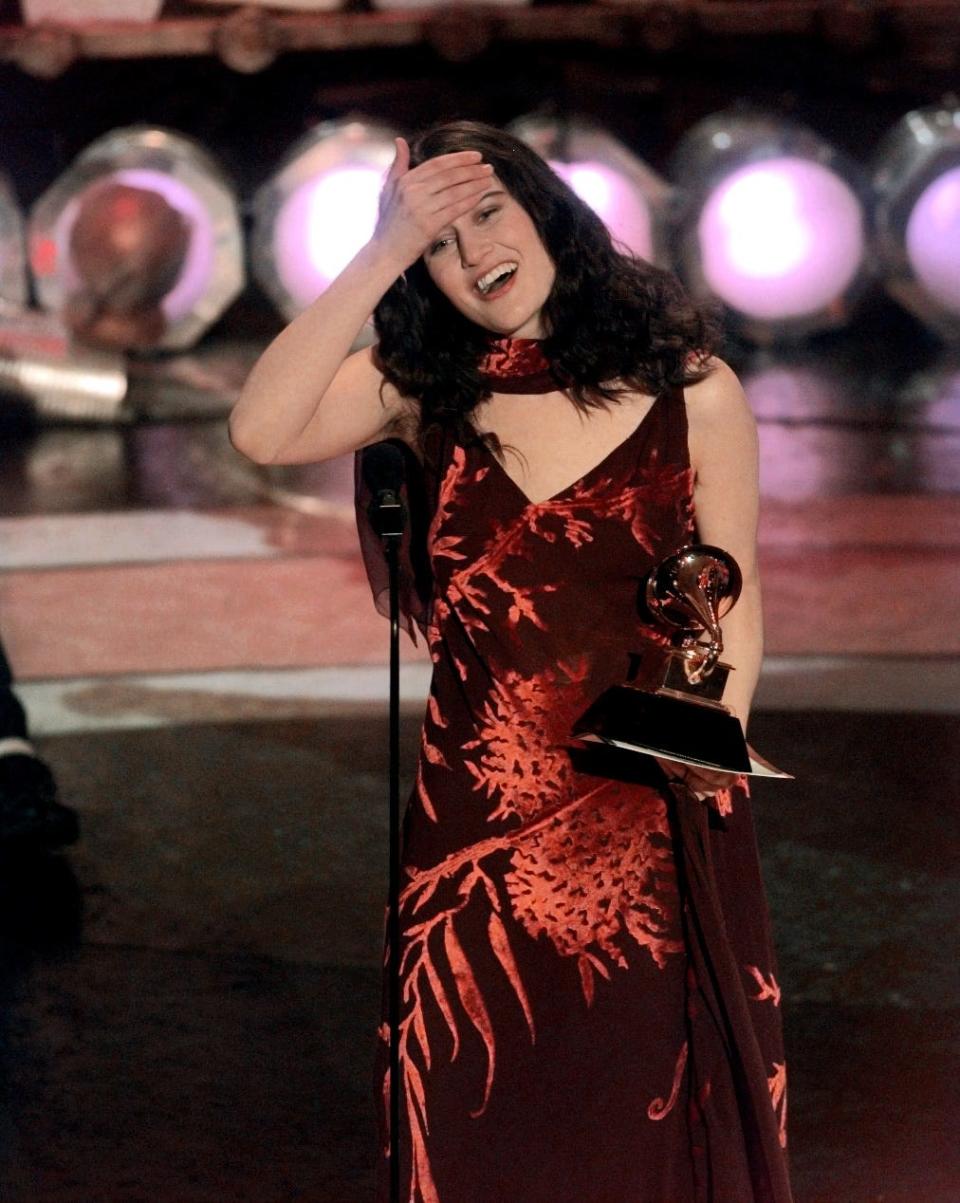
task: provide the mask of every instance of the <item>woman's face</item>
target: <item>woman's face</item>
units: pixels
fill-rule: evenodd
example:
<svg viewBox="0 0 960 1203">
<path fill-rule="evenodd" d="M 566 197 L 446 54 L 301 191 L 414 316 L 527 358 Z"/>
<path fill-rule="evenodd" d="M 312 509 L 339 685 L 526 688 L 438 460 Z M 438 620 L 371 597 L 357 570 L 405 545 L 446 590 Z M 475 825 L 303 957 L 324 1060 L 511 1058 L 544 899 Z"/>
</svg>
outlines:
<svg viewBox="0 0 960 1203">
<path fill-rule="evenodd" d="M 538 338 L 547 335 L 541 321 L 541 312 L 554 284 L 555 268 L 528 213 L 493 176 L 489 188 L 472 210 L 449 226 L 425 252 L 424 261 L 431 279 L 457 310 L 474 323 L 501 336 Z"/>
</svg>

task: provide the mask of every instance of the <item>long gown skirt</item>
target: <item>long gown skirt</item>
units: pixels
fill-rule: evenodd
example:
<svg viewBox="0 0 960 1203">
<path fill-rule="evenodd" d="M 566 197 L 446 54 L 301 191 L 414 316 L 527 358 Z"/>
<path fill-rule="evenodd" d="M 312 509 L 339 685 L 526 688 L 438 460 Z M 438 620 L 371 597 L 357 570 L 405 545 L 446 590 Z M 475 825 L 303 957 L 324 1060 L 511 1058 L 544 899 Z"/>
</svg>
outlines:
<svg viewBox="0 0 960 1203">
<path fill-rule="evenodd" d="M 671 790 L 653 759 L 577 745 L 569 733 L 577 718 L 607 686 L 623 682 L 630 653 L 661 634 L 646 625 L 637 604 L 638 585 L 652 565 L 696 537 L 683 396 L 676 391 L 659 397 L 638 427 L 592 471 L 543 503 L 532 504 L 483 444 L 449 445 L 438 468 L 427 543 L 434 577 L 428 636 L 434 669 L 415 786 L 405 814 L 401 897 L 400 1164 L 403 1203 L 790 1203 L 786 1158 L 786 1072 L 780 1025 L 780 995 L 747 792 L 742 783 L 703 802 Z M 389 1199 L 387 982 L 375 1075 L 380 1135 L 377 1199 Z"/>
</svg>

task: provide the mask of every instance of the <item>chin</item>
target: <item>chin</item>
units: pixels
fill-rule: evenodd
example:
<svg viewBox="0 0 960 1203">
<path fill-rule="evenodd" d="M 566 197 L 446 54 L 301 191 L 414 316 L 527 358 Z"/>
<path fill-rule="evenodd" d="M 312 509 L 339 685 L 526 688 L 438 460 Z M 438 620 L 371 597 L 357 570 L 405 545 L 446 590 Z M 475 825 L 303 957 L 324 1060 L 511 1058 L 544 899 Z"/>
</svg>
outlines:
<svg viewBox="0 0 960 1203">
<path fill-rule="evenodd" d="M 484 315 L 471 318 L 477 325 L 501 337 L 544 338 L 543 327 L 538 311 L 521 316 L 512 316 L 506 315 L 498 319 Z"/>
<path fill-rule="evenodd" d="M 503 331 L 504 335 L 515 338 L 540 339 L 546 337 L 546 332 L 542 324 L 538 322 L 534 324 L 524 322 L 518 325 L 513 325 Z"/>
</svg>

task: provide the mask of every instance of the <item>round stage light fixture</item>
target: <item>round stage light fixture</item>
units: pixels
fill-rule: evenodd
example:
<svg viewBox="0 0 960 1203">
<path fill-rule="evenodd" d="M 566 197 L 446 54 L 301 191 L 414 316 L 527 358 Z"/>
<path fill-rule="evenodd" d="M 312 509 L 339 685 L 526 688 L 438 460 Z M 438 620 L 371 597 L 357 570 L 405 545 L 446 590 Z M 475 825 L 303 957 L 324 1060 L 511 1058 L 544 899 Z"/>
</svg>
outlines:
<svg viewBox="0 0 960 1203">
<path fill-rule="evenodd" d="M 667 265 L 672 189 L 665 181 L 617 140 L 604 131 L 580 120 L 562 121 L 528 116 L 513 123 L 509 129 L 539 153 L 584 202 L 600 216 L 616 241 L 640 257 L 663 266 Z"/>
<path fill-rule="evenodd" d="M 27 281 L 24 244 L 23 219 L 12 186 L 7 178 L 0 172 L 0 303 L 19 308 L 27 303 Z"/>
<path fill-rule="evenodd" d="M 873 182 L 877 197 L 876 220 L 878 248 L 885 273 L 885 282 L 890 295 L 948 340 L 960 340 L 960 105 L 933 106 L 908 113 L 892 128 L 877 148 L 873 164 Z"/>
<path fill-rule="evenodd" d="M 868 256 L 868 188 L 858 169 L 810 130 L 766 116 L 724 112 L 701 121 L 683 137 L 673 157 L 671 175 L 683 192 L 677 245 L 679 271 L 695 295 L 720 299 L 744 334 L 761 343 L 844 325 L 871 279 Z"/>
<path fill-rule="evenodd" d="M 385 11 L 401 9 L 418 10 L 449 8 L 449 0 L 372 0 L 372 7 L 378 10 Z M 461 7 L 467 11 L 471 8 L 509 7 L 529 5 L 533 0 L 465 0 Z M 464 32 L 469 36 L 469 31 Z"/>
<path fill-rule="evenodd" d="M 316 299 L 371 237 L 376 225 L 380 190 L 395 153 L 394 134 L 389 129 L 359 121 L 325 123 L 308 132 L 290 148 L 274 175 L 256 192 L 253 203 L 254 224 L 251 241 L 252 273 L 283 316 L 290 320 Z"/>
<path fill-rule="evenodd" d="M 243 240 L 238 204 L 232 187 L 215 160 L 195 141 L 170 130 L 143 126 L 114 130 L 92 143 L 33 206 L 28 225 L 29 262 L 41 306 L 65 313 L 77 296 L 93 296 L 92 305 L 156 307 L 158 315 L 146 344 L 158 349 L 181 350 L 194 344 L 236 297 L 245 285 Z"/>
</svg>

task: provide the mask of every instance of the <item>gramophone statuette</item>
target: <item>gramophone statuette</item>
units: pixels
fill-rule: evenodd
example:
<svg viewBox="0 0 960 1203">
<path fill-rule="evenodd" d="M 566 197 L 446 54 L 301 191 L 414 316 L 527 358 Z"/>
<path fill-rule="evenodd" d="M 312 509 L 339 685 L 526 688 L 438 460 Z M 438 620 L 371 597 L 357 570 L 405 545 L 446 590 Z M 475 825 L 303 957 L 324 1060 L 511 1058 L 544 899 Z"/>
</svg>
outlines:
<svg viewBox="0 0 960 1203">
<path fill-rule="evenodd" d="M 728 551 L 708 545 L 688 545 L 655 565 L 641 587 L 641 604 L 651 622 L 663 630 L 664 643 L 650 640 L 645 648 L 631 655 L 626 683 L 607 689 L 574 726 L 574 736 L 697 765 L 739 773 L 755 772 L 740 722 L 721 701 L 731 666 L 722 662 L 723 641 L 720 620 L 737 601 L 743 583 L 739 567 Z"/>
</svg>

